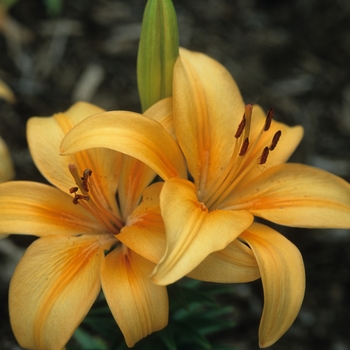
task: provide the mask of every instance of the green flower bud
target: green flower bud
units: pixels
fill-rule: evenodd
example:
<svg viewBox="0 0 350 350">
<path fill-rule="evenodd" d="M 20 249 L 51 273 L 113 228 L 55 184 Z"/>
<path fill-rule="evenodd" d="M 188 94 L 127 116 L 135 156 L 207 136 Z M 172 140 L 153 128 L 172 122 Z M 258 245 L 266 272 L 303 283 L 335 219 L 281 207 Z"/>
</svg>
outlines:
<svg viewBox="0 0 350 350">
<path fill-rule="evenodd" d="M 148 0 L 144 13 L 138 54 L 137 67 L 138 88 L 143 112 L 158 101 L 164 98 L 172 95 L 172 89 L 173 69 L 179 50 L 179 45 L 177 21 L 175 10 L 171 0 Z"/>
</svg>

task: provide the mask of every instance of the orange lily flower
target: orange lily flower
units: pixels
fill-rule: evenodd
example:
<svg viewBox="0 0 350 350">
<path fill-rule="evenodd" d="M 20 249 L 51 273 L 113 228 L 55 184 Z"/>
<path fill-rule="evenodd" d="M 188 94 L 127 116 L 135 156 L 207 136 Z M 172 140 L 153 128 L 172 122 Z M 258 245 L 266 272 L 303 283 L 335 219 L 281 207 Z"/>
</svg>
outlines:
<svg viewBox="0 0 350 350">
<path fill-rule="evenodd" d="M 216 61 L 203 54 L 182 50 L 174 68 L 173 101 L 173 117 L 177 142 L 186 160 L 187 167 L 193 181 L 189 181 L 177 168 L 181 161 L 180 157 L 164 143 L 165 131 L 153 120 L 144 120 L 142 126 L 138 121 L 139 117 L 135 115 L 126 122 L 118 117 L 117 112 L 108 112 L 88 118 L 71 130 L 62 142 L 61 150 L 64 155 L 94 147 L 106 147 L 134 156 L 155 170 L 165 181 L 160 194 L 160 207 L 166 230 L 167 242 L 166 252 L 152 274 L 153 281 L 160 285 L 166 285 L 205 266 L 211 271 L 224 275 L 222 260 L 218 263 L 213 256 L 222 250 L 227 251 L 236 241 L 253 253 L 260 270 L 264 291 L 265 303 L 259 330 L 260 347 L 270 346 L 281 337 L 293 322 L 299 311 L 304 296 L 305 282 L 304 266 L 299 250 L 279 233 L 265 225 L 253 223 L 254 217 L 260 217 L 278 224 L 297 227 L 350 228 L 350 185 L 345 181 L 329 173 L 306 165 L 285 163 L 298 145 L 303 135 L 302 126 L 290 127 L 273 120 L 273 110 L 265 114 L 259 106 L 245 105 L 234 81 L 226 69 Z"/>
<path fill-rule="evenodd" d="M 35 182 L 16 181 L 0 184 L 0 233 L 14 233 L 35 235 L 41 237 L 29 246 L 19 263 L 11 280 L 9 296 L 10 320 L 15 335 L 20 345 L 27 349 L 62 349 L 86 315 L 102 289 L 110 309 L 124 336 L 128 346 L 133 346 L 139 339 L 166 326 L 168 321 L 168 300 L 166 287 L 153 284 L 148 277 L 164 251 L 165 243 L 164 226 L 160 215 L 158 198 L 162 183 L 156 183 L 145 190 L 156 174 L 141 162 L 109 149 L 97 149 L 85 151 L 66 157 L 59 156 L 59 146 L 64 135 L 75 125 L 90 115 L 103 112 L 99 107 L 81 102 L 74 105 L 64 113 L 60 113 L 48 118 L 31 118 L 28 123 L 27 134 L 30 151 L 39 170 L 55 187 Z M 137 248 L 138 252 L 134 251 L 132 246 L 123 242 L 123 237 L 135 233 L 152 241 L 148 250 Z M 166 116 L 170 107 L 169 103 L 160 103 L 147 111 L 154 116 Z M 119 207 L 114 196 L 118 191 Z M 139 205 L 142 192 L 144 198 Z"/>
</svg>

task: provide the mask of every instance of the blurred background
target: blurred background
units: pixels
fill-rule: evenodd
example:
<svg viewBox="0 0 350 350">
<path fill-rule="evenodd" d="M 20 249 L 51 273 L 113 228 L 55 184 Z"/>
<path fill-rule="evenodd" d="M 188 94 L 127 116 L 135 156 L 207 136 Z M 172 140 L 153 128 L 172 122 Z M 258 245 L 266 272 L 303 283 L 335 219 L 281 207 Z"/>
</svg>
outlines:
<svg viewBox="0 0 350 350">
<path fill-rule="evenodd" d="M 204 52 L 221 62 L 232 74 L 241 90 L 245 103 L 258 103 L 266 110 L 273 106 L 276 119 L 291 125 L 301 124 L 305 129 L 305 138 L 291 160 L 321 167 L 350 181 L 350 1 L 346 0 L 173 0 L 178 16 L 181 46 Z M 142 16 L 146 0 L 78 0 L 72 1 L 46 0 L 0 0 L 0 79 L 7 83 L 14 93 L 15 102 L 0 100 L 0 134 L 8 144 L 15 166 L 17 180 L 45 181 L 33 164 L 27 148 L 25 133 L 26 122 L 30 116 L 48 116 L 67 109 L 74 101 L 85 100 L 109 110 L 118 109 L 140 111 L 136 81 L 136 59 Z M 303 306 L 293 326 L 271 349 L 276 350 L 305 349 L 350 350 L 350 230 L 308 230 L 275 227 L 282 232 L 301 250 L 304 259 L 307 278 L 307 287 Z M 216 338 L 235 349 L 243 350 L 258 349 L 258 327 L 263 304 L 261 281 L 233 286 L 231 295 L 226 295 L 224 302 L 235 309 L 230 317 L 236 326 L 218 334 Z M 9 280 L 19 258 L 33 238 L 16 236 L 0 242 L 0 349 L 8 350 L 20 349 L 13 338 L 8 321 L 7 298 Z"/>
</svg>

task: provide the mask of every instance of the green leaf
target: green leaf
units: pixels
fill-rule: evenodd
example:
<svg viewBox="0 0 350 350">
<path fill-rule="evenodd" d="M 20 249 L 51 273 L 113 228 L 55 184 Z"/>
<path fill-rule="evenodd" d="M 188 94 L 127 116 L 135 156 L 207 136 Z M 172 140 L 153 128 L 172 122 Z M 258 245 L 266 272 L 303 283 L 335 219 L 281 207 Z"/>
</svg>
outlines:
<svg viewBox="0 0 350 350">
<path fill-rule="evenodd" d="M 140 40 L 137 61 L 137 75 L 139 95 L 143 112 L 155 103 L 164 98 L 172 95 L 173 68 L 179 52 L 179 45 L 177 21 L 175 10 L 171 0 L 148 0 L 144 13 Z"/>
<path fill-rule="evenodd" d="M 108 350 L 108 348 L 104 342 L 100 339 L 92 336 L 87 332 L 81 328 L 77 328 L 74 334 L 74 337 L 77 342 L 81 347 L 81 349 L 88 350 Z"/>
</svg>

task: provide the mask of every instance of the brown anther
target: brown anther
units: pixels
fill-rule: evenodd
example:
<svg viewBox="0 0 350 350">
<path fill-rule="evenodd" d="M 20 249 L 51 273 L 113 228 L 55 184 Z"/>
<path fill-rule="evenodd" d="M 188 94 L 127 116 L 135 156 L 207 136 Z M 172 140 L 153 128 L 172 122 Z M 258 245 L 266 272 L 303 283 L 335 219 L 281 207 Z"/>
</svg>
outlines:
<svg viewBox="0 0 350 350">
<path fill-rule="evenodd" d="M 88 180 L 91 175 L 92 175 L 92 171 L 91 170 L 87 168 L 88 169 L 85 169 L 83 173 L 83 177 L 81 177 L 82 182 L 82 186 L 85 191 L 88 192 L 89 192 L 88 184 Z"/>
<path fill-rule="evenodd" d="M 276 132 L 273 137 L 271 144 L 269 148 L 270 151 L 273 151 L 277 145 L 278 142 L 280 138 L 282 133 L 280 129 L 279 131 Z"/>
<path fill-rule="evenodd" d="M 249 141 L 248 136 L 244 141 L 241 147 L 239 154 L 239 156 L 244 156 L 246 153 L 248 149 L 249 143 Z"/>
<path fill-rule="evenodd" d="M 88 196 L 86 196 L 78 194 L 75 193 L 75 196 L 72 201 L 73 203 L 73 204 L 77 205 L 79 202 L 79 200 L 85 200 L 87 201 L 91 198 Z"/>
<path fill-rule="evenodd" d="M 71 194 L 77 192 L 78 191 L 78 187 L 71 187 L 69 190 L 69 191 Z"/>
<path fill-rule="evenodd" d="M 246 123 L 246 118 L 244 113 L 242 120 L 239 125 L 237 129 L 236 133 L 234 137 L 237 139 L 240 137 L 245 127 Z"/>
<path fill-rule="evenodd" d="M 274 115 L 274 109 L 272 108 L 270 108 L 267 113 L 267 114 L 265 122 L 264 130 L 265 132 L 268 131 L 271 125 L 272 120 Z"/>
<path fill-rule="evenodd" d="M 263 150 L 263 151 L 260 157 L 259 158 L 259 164 L 261 165 L 266 163 L 269 153 L 269 147 L 266 146 Z"/>
</svg>

